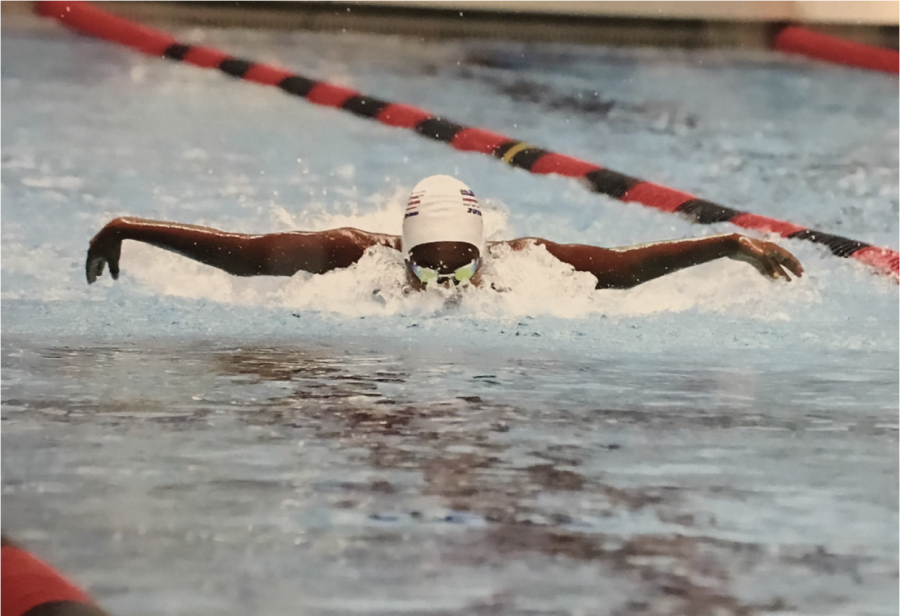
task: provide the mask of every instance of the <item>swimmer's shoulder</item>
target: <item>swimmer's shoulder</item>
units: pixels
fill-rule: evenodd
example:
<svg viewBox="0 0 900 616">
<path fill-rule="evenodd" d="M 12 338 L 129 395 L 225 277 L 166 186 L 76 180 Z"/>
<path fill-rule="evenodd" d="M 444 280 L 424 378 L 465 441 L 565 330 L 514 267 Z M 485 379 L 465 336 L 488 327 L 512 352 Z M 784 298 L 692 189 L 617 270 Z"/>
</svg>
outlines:
<svg viewBox="0 0 900 616">
<path fill-rule="evenodd" d="M 364 249 L 374 246 L 383 246 L 397 250 L 401 250 L 401 240 L 400 236 L 395 235 L 371 232 L 351 227 L 343 227 L 324 232 L 331 235 L 335 238 L 350 242 Z"/>
<path fill-rule="evenodd" d="M 542 245 L 555 244 L 543 238 L 535 237 L 524 237 L 509 240 L 491 241 L 487 243 L 488 250 L 491 251 L 497 248 L 507 247 L 515 251 L 523 250 L 536 245 Z"/>
</svg>

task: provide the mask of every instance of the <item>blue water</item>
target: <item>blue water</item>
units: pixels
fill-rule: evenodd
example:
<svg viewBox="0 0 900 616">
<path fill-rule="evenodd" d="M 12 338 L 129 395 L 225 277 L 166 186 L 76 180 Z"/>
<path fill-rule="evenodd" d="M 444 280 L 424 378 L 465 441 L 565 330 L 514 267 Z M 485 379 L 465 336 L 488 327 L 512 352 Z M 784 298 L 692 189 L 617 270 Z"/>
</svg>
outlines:
<svg viewBox="0 0 900 616">
<path fill-rule="evenodd" d="M 402 265 L 391 251 L 376 251 L 348 270 L 288 279 L 239 279 L 148 246 L 124 245 L 120 280 L 85 284 L 82 263 L 89 238 L 110 218 L 127 214 L 254 232 L 353 226 L 397 234 L 407 191 L 428 173 L 451 173 L 469 183 L 484 204 L 491 240 L 530 235 L 609 246 L 733 231 L 726 223 L 708 227 L 592 193 L 565 178 L 533 176 L 493 160 L 191 66 L 157 60 L 46 25 L 5 20 L 2 38 L 2 434 L 3 530 L 60 567 L 115 614 L 467 614 L 669 614 L 702 613 L 894 614 L 897 610 L 898 494 L 898 286 L 809 242 L 778 240 L 804 263 L 807 275 L 789 284 L 770 282 L 741 262 L 714 262 L 624 291 L 593 291 L 590 276 L 571 273 L 541 250 L 499 256 L 487 270 L 508 292 L 470 291 L 455 305 L 437 295 L 401 293 Z M 678 51 L 461 41 L 427 42 L 395 37 L 189 29 L 176 36 L 422 108 L 728 205 L 898 249 L 898 90 L 894 78 L 756 51 Z"/>
</svg>

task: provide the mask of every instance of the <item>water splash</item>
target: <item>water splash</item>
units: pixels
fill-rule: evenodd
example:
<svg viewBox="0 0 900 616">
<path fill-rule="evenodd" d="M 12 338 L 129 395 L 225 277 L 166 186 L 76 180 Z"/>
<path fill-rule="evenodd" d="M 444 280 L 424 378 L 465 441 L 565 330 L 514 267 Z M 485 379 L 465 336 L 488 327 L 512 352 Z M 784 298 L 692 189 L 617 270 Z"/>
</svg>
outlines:
<svg viewBox="0 0 900 616">
<path fill-rule="evenodd" d="M 289 278 L 240 278 L 144 245 L 127 245 L 122 262 L 132 264 L 125 273 L 151 293 L 215 301 L 228 304 L 255 305 L 332 313 L 349 317 L 371 316 L 435 316 L 451 314 L 485 319 L 544 315 L 570 319 L 586 318 L 595 315 L 635 316 L 671 312 L 697 311 L 768 320 L 789 320 L 791 315 L 821 300 L 817 286 L 801 280 L 788 284 L 769 281 L 744 264 L 722 261 L 692 268 L 628 290 L 594 290 L 595 280 L 589 273 L 577 272 L 538 246 L 515 252 L 507 247 L 495 248 L 483 269 L 484 285 L 462 289 L 433 288 L 425 292 L 411 292 L 405 280 L 405 270 L 400 253 L 385 247 L 372 247 L 356 265 L 320 275 L 299 274 Z"/>
</svg>

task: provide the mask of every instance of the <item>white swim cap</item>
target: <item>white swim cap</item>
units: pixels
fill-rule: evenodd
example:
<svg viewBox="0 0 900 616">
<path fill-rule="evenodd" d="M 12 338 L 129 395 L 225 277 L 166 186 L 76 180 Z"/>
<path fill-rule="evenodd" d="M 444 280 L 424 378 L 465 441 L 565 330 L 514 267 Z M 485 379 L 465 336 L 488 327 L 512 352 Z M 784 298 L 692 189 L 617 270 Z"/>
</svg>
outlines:
<svg viewBox="0 0 900 616">
<path fill-rule="evenodd" d="M 463 242 L 471 244 L 478 248 L 480 255 L 484 257 L 484 237 L 482 213 L 478 202 L 470 188 L 461 181 L 446 175 L 435 175 L 422 180 L 412 190 L 406 209 L 402 233 L 402 251 L 404 258 L 408 257 L 410 250 L 419 245 L 434 242 Z"/>
</svg>

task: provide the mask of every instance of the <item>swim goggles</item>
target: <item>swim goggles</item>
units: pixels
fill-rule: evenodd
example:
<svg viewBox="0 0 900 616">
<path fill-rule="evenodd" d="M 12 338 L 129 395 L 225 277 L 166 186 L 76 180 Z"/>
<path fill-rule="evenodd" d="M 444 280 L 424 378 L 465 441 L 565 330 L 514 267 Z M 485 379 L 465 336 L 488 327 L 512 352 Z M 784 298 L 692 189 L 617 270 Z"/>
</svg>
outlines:
<svg viewBox="0 0 900 616">
<path fill-rule="evenodd" d="M 479 268 L 481 261 L 480 257 L 476 257 L 473 261 L 456 269 L 452 273 L 446 274 L 441 274 L 435 269 L 420 266 L 411 260 L 408 261 L 409 267 L 412 272 L 423 284 L 427 285 L 432 282 L 436 282 L 440 284 L 447 281 L 451 281 L 455 285 L 460 285 L 467 286 Z"/>
</svg>

